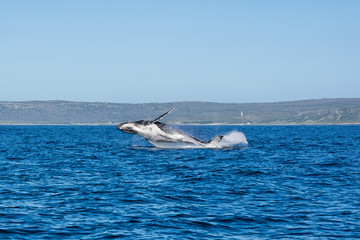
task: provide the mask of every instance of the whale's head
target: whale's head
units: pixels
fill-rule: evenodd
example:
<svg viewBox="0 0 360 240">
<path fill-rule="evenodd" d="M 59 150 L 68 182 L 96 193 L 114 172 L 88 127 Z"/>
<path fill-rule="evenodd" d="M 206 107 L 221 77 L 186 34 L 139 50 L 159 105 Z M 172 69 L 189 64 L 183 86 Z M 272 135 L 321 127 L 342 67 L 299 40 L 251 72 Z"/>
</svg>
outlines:
<svg viewBox="0 0 360 240">
<path fill-rule="evenodd" d="M 148 125 L 148 121 L 138 121 L 136 122 L 128 122 L 122 123 L 118 125 L 117 124 L 117 129 L 118 129 L 126 133 L 135 134 L 139 134 L 139 133 L 143 128 L 144 126 Z"/>
<path fill-rule="evenodd" d="M 134 122 L 124 122 L 126 123 L 122 123 L 118 125 L 117 124 L 117 129 L 118 129 L 126 133 L 136 134 L 138 133 L 136 125 Z"/>
</svg>

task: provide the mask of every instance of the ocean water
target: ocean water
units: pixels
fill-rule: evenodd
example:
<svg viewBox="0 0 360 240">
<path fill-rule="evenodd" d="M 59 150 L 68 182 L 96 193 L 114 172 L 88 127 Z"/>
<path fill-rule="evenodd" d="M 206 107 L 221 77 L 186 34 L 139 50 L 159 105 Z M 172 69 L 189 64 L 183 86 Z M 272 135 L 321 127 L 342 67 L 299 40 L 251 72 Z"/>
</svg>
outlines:
<svg viewBox="0 0 360 240">
<path fill-rule="evenodd" d="M 118 131 L 115 126 L 0 126 L 0 239 L 210 239 L 358 239 L 360 235 L 360 126 L 176 126 L 182 130 L 204 140 L 209 140 L 215 135 L 238 131 L 246 135 L 248 146 L 240 145 L 224 149 L 157 149 L 140 137 Z"/>
</svg>

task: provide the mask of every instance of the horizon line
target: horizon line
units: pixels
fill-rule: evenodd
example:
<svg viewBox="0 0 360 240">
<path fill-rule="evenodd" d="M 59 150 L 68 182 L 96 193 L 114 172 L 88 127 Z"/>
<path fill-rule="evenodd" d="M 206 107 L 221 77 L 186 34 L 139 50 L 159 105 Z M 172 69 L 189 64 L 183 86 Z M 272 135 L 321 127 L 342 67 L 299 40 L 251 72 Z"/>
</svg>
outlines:
<svg viewBox="0 0 360 240">
<path fill-rule="evenodd" d="M 121 104 L 127 104 L 131 105 L 142 104 L 158 104 L 179 103 L 192 103 L 190 102 L 199 103 L 208 103 L 229 104 L 257 104 L 278 103 L 294 102 L 309 101 L 330 100 L 341 100 L 360 99 L 360 97 L 346 97 L 332 98 L 328 98 L 322 97 L 324 98 L 320 98 L 293 100 L 276 101 L 256 102 L 223 102 L 211 101 L 189 100 L 170 101 L 164 102 L 140 102 L 136 103 L 128 102 L 124 102 L 102 101 L 87 101 L 65 100 L 56 100 L 52 99 L 48 100 L 0 100 L 0 103 L 11 102 L 21 103 L 30 102 L 63 102 L 84 103 L 100 103 Z"/>
</svg>

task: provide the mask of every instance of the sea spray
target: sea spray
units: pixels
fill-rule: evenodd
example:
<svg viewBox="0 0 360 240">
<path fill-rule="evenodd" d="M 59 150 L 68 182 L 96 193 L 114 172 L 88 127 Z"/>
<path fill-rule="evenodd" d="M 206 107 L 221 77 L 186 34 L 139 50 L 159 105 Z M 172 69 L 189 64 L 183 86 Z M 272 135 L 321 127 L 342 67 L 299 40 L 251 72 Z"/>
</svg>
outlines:
<svg viewBox="0 0 360 240">
<path fill-rule="evenodd" d="M 230 147 L 236 145 L 241 145 L 246 146 L 248 143 L 245 134 L 241 132 L 237 131 L 232 131 L 231 133 L 225 134 L 220 142 L 221 147 Z"/>
</svg>

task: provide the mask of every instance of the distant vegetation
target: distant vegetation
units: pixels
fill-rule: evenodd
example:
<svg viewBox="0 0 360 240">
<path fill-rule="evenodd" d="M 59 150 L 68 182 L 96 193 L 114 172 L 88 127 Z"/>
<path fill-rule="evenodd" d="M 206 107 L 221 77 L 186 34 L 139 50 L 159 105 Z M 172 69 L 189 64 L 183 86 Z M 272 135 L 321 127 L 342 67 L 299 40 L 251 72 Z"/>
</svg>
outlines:
<svg viewBox="0 0 360 240">
<path fill-rule="evenodd" d="M 202 102 L 182 102 L 160 103 L 132 104 L 126 104 L 95 102 L 43 101 L 13 102 L 0 102 L 0 124 L 113 124 L 125 121 L 146 119 L 149 120 L 154 119 L 175 105 L 176 109 L 162 121 L 173 124 L 290 124 L 345 124 L 360 123 L 360 98 L 351 98 L 349 99 L 332 99 L 310 100 L 285 102 L 267 103 L 224 103 Z"/>
</svg>

